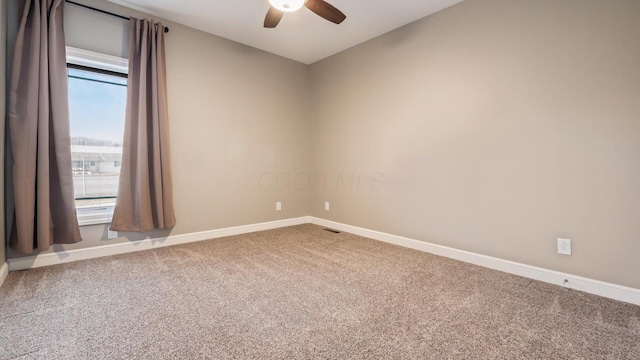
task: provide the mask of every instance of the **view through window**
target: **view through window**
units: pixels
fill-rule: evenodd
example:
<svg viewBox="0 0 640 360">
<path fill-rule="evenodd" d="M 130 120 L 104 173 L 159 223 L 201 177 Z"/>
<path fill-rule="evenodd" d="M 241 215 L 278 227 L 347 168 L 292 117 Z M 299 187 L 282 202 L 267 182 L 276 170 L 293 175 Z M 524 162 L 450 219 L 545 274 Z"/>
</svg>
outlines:
<svg viewBox="0 0 640 360">
<path fill-rule="evenodd" d="M 75 197 L 77 208 L 97 205 L 114 204 L 118 189 L 118 184 L 122 158 L 122 147 L 127 88 L 126 74 L 120 74 L 100 70 L 69 65 L 68 72 L 71 137 L 71 149 Z"/>
</svg>

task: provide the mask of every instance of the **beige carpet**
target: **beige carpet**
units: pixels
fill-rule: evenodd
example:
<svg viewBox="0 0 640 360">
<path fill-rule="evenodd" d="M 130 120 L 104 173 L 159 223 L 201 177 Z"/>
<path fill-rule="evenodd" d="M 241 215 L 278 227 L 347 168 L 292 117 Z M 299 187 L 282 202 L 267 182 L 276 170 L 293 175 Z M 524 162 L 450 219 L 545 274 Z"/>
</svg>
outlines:
<svg viewBox="0 0 640 360">
<path fill-rule="evenodd" d="M 640 359 L 640 307 L 626 304 L 343 233 L 335 235 L 311 224 L 26 271 L 11 273 L 0 290 L 0 359 L 304 359 L 308 358 L 343 359 Z"/>
</svg>

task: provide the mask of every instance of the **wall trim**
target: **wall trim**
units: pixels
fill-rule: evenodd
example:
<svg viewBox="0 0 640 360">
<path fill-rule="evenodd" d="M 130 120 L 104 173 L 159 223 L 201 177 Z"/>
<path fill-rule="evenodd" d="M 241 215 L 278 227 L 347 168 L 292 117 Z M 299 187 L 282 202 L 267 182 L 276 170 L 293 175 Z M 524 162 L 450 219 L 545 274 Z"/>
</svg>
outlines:
<svg viewBox="0 0 640 360">
<path fill-rule="evenodd" d="M 10 259 L 8 259 L 8 271 L 15 271 L 60 264 L 108 256 L 158 248 L 231 236 L 309 223 L 309 217 L 301 217 L 254 224 L 205 231 L 158 238 L 140 240 L 72 250 L 40 254 L 32 256 Z"/>
<path fill-rule="evenodd" d="M 317 225 L 327 227 L 384 242 L 449 258 L 524 277 L 608 298 L 633 304 L 640 305 L 640 289 L 633 288 L 542 268 L 493 257 L 479 254 L 408 238 L 358 227 L 310 216 L 310 222 Z"/>
<path fill-rule="evenodd" d="M 469 263 L 504 272 L 580 291 L 640 306 L 640 289 L 633 288 L 583 277 L 475 253 L 390 234 L 354 226 L 310 216 L 218 229 L 207 231 L 156 238 L 53 253 L 49 253 L 20 258 L 10 259 L 0 268 L 0 287 L 9 272 L 96 258 L 206 240 L 310 223 L 350 233 L 372 239 Z"/>
<path fill-rule="evenodd" d="M 106 70 L 124 74 L 128 74 L 128 59 L 78 48 L 66 46 L 66 59 L 68 63 Z"/>
<path fill-rule="evenodd" d="M 5 262 L 0 268 L 0 287 L 1 287 L 9 273 L 9 268 L 7 263 Z"/>
</svg>

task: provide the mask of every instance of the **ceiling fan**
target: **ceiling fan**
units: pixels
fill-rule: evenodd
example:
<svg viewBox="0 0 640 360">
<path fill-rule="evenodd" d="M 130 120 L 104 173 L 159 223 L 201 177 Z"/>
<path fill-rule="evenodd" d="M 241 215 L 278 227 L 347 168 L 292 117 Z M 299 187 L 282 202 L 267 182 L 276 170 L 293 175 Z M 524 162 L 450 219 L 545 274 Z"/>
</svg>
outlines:
<svg viewBox="0 0 640 360">
<path fill-rule="evenodd" d="M 269 0 L 270 6 L 265 18 L 264 23 L 264 28 L 274 28 L 277 26 L 285 12 L 293 12 L 298 10 L 304 6 L 321 17 L 336 24 L 339 24 L 346 19 L 346 15 L 336 8 L 323 0 Z"/>
</svg>

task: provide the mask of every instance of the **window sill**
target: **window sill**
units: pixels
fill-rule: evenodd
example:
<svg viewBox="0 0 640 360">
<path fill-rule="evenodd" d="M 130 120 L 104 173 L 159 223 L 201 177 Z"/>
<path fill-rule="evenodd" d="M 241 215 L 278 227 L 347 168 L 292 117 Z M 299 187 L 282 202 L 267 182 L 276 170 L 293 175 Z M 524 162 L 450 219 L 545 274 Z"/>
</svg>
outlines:
<svg viewBox="0 0 640 360">
<path fill-rule="evenodd" d="M 111 223 L 115 206 L 116 205 L 102 205 L 100 206 L 94 206 L 80 207 L 76 208 L 79 226 L 87 226 L 92 225 L 107 224 Z"/>
</svg>

